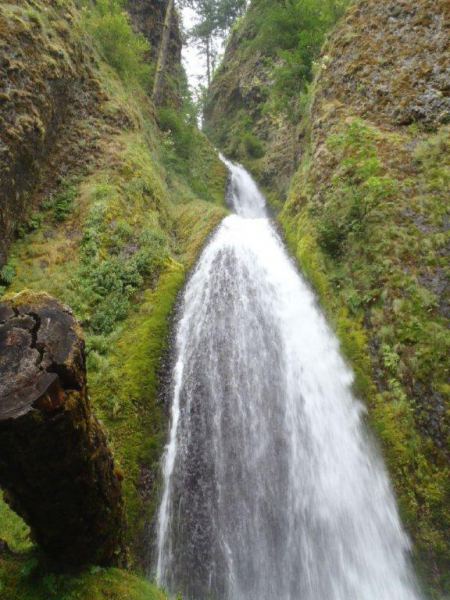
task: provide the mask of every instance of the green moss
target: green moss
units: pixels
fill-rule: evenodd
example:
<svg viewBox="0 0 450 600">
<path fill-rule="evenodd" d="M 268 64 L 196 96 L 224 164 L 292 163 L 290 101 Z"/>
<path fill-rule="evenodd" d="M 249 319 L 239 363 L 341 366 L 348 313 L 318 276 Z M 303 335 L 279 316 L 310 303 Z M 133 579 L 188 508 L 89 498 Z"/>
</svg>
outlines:
<svg viewBox="0 0 450 600">
<path fill-rule="evenodd" d="M 29 550 L 31 546 L 30 535 L 29 529 L 18 515 L 12 511 L 3 499 L 3 495 L 0 491 L 0 539 L 6 542 L 11 550 L 18 552 Z"/>
<path fill-rule="evenodd" d="M 108 340 L 109 350 L 98 365 L 92 366 L 92 355 L 99 352 L 91 345 L 89 380 L 91 393 L 98 411 L 109 431 L 115 454 L 124 476 L 124 486 L 130 543 L 134 543 L 146 524 L 151 520 L 157 498 L 157 489 L 145 489 L 141 487 L 142 472 L 150 472 L 153 483 L 157 481 L 159 471 L 158 466 L 166 436 L 166 415 L 158 399 L 158 372 L 161 357 L 166 347 L 170 322 L 169 318 L 179 291 L 184 281 L 185 269 L 177 263 L 170 262 L 163 271 L 155 291 L 149 290 L 143 293 L 135 310 L 114 337 Z"/>
</svg>

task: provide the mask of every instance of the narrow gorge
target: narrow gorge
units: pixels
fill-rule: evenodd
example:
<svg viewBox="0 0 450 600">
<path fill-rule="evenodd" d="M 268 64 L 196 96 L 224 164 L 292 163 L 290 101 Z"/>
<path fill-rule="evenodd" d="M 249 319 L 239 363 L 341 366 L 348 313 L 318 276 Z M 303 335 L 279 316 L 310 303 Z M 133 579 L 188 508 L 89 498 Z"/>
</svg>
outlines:
<svg viewBox="0 0 450 600">
<path fill-rule="evenodd" d="M 1 600 L 446 600 L 450 597 L 449 341 L 450 13 L 447 0 L 11 0 L 0 0 L 0 596 Z"/>
</svg>

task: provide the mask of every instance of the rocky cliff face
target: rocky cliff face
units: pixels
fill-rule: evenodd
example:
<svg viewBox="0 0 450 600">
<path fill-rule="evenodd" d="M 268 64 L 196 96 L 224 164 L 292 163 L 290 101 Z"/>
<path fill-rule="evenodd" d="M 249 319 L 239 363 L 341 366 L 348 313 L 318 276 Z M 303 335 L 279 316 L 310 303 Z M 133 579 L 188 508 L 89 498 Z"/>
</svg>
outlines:
<svg viewBox="0 0 450 600">
<path fill-rule="evenodd" d="M 402 1 L 360 2 L 347 16 L 324 51 L 313 111 L 316 121 L 327 102 L 343 108 L 348 107 L 354 115 L 369 119 L 378 125 L 391 128 L 419 124 L 431 129 L 448 122 L 450 109 L 448 26 L 449 10 L 445 2 L 429 0 L 413 2 Z"/>
<path fill-rule="evenodd" d="M 448 124 L 450 112 L 449 87 L 448 4 L 443 0 L 394 1 L 363 0 L 348 11 L 324 47 L 309 103 L 301 121 L 293 124 L 294 155 L 300 160 L 279 219 L 293 254 L 313 284 L 341 340 L 342 347 L 356 373 L 356 392 L 366 399 L 371 423 L 382 441 L 404 520 L 414 541 L 419 567 L 437 598 L 448 586 L 449 553 L 445 535 L 450 523 L 447 494 L 449 421 L 446 413 L 448 336 L 448 201 L 449 169 Z M 264 56 L 248 57 L 243 39 L 233 37 L 224 65 L 213 86 L 212 99 L 216 104 L 208 108 L 208 125 L 218 143 L 231 150 L 228 126 L 232 132 L 237 122 L 221 102 L 221 95 L 239 107 L 241 123 L 248 115 L 249 130 L 264 141 L 283 135 L 283 123 L 269 123 L 270 134 L 261 135 L 262 109 L 271 73 L 258 77 L 264 64 Z M 278 196 L 288 172 L 281 169 L 281 178 L 260 160 L 254 170 L 262 182 L 270 184 Z M 267 144 L 264 160 L 270 161 L 273 143 Z"/>
</svg>

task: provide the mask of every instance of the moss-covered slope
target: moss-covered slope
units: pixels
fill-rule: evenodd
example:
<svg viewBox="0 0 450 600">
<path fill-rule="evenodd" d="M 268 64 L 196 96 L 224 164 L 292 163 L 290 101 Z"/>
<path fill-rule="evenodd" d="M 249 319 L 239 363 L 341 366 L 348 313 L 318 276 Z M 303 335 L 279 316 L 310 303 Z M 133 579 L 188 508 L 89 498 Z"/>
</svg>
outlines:
<svg viewBox="0 0 450 600">
<path fill-rule="evenodd" d="M 7 60 L 24 49 L 23 39 L 30 41 L 27 68 L 31 78 L 26 111 L 34 115 L 33 76 L 36 89 L 40 89 L 41 63 L 47 56 L 48 47 L 40 47 L 41 39 L 85 49 L 73 57 L 63 45 L 52 58 L 59 73 L 75 62 L 76 72 L 86 69 L 95 94 L 82 110 L 73 105 L 73 120 L 64 121 L 64 129 L 53 132 L 54 144 L 36 165 L 40 184 L 27 186 L 26 209 L 19 216 L 18 239 L 11 245 L 6 263 L 1 270 L 0 293 L 14 294 L 26 288 L 49 293 L 72 307 L 86 334 L 89 392 L 95 413 L 105 424 L 123 481 L 130 566 L 139 573 L 148 567 L 154 536 L 153 527 L 159 487 L 159 464 L 166 435 L 167 410 L 159 396 L 159 376 L 162 358 L 167 347 L 171 313 L 186 276 L 211 231 L 225 215 L 224 200 L 226 171 L 207 139 L 179 113 L 170 108 L 157 114 L 148 96 L 153 67 L 145 62 L 148 48 L 141 37 L 135 35 L 122 9 L 102 14 L 92 2 L 52 2 L 45 0 L 0 3 L 2 30 L 9 41 L 0 50 Z M 89 575 L 73 578 L 50 575 L 38 561 L 25 525 L 0 501 L 0 536 L 14 553 L 0 547 L 0 596 L 6 599 L 74 598 L 151 599 L 160 597 L 152 587 L 126 572 L 93 570 Z M 113 31 L 114 53 L 109 55 L 111 38 L 104 33 Z M 14 35 L 19 26 L 24 35 Z M 32 144 L 25 131 L 22 138 Z"/>
<path fill-rule="evenodd" d="M 448 37 L 448 9 L 444 1 L 421 0 L 413 3 L 388 0 L 366 0 L 350 9 L 324 48 L 310 95 L 297 124 L 300 163 L 279 217 L 291 251 L 314 286 L 340 338 L 343 350 L 356 373 L 356 392 L 367 401 L 369 420 L 381 440 L 404 520 L 413 541 L 417 563 L 436 598 L 448 588 L 449 556 L 448 385 L 448 198 L 450 158 L 448 143 L 448 80 L 446 73 L 450 62 L 446 44 Z M 230 150 L 227 126 L 232 133 L 236 120 L 217 106 L 211 108 L 208 126 L 217 140 Z M 212 93 L 227 95 L 231 67 L 239 69 L 241 51 L 234 37 L 232 58 L 226 58 Z M 265 97 L 255 97 L 248 109 L 250 131 L 259 136 L 260 126 L 254 117 Z M 261 164 L 255 171 L 265 185 L 273 179 Z M 283 188 L 284 174 L 272 185 L 272 191 Z M 244 70 L 249 61 L 245 43 L 242 52 Z M 246 104 L 241 103 L 242 119 L 247 118 Z M 213 116 L 217 109 L 223 118 Z M 282 125 L 271 125 L 282 132 Z"/>
</svg>

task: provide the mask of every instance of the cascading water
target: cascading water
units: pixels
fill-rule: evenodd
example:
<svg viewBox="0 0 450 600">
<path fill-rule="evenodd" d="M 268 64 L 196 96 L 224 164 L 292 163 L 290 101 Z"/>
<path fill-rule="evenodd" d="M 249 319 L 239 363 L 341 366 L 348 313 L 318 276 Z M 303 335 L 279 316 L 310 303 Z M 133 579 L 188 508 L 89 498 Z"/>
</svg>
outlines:
<svg viewBox="0 0 450 600">
<path fill-rule="evenodd" d="M 173 385 L 171 430 L 164 463 L 164 489 L 159 515 L 157 577 L 159 584 L 189 600 L 413 600 L 419 597 L 408 562 L 408 541 L 402 529 L 386 472 L 362 424 L 362 406 L 351 396 L 352 375 L 340 355 L 338 344 L 315 302 L 314 296 L 291 262 L 265 211 L 265 200 L 244 168 L 225 161 L 231 173 L 230 196 L 235 215 L 227 217 L 207 246 L 185 290 L 177 332 Z"/>
</svg>

